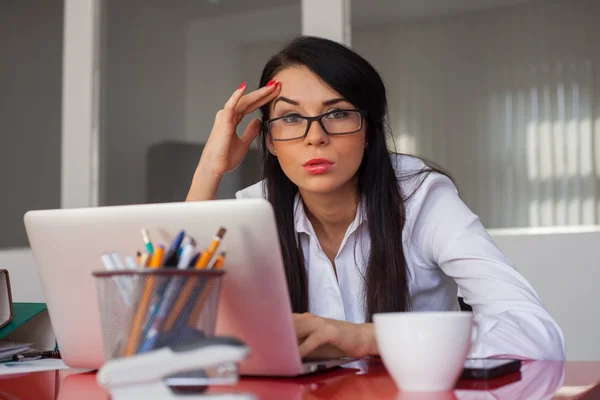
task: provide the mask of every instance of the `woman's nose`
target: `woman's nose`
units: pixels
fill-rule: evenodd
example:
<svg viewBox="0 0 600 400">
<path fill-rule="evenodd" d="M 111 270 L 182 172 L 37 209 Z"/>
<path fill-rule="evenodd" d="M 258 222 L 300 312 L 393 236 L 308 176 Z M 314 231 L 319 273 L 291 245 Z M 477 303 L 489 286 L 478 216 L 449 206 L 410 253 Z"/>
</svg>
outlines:
<svg viewBox="0 0 600 400">
<path fill-rule="evenodd" d="M 329 143 L 330 139 L 328 134 L 324 130 L 320 123 L 317 121 L 312 121 L 311 126 L 310 124 L 309 129 L 305 138 L 305 142 L 310 145 L 323 145 Z"/>
</svg>

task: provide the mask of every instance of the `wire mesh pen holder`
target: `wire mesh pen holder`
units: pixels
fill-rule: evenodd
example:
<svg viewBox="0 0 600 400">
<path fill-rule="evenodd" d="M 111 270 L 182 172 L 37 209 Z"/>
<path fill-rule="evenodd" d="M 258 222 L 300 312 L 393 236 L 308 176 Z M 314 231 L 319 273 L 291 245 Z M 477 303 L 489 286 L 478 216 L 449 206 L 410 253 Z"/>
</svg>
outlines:
<svg viewBox="0 0 600 400">
<path fill-rule="evenodd" d="M 219 300 L 221 281 L 225 271 L 221 270 L 182 270 L 165 268 L 155 269 L 147 269 L 136 270 L 104 271 L 93 272 L 96 282 L 105 356 L 106 360 L 131 356 L 191 341 L 209 336 L 214 336 Z M 217 375 L 227 378 L 228 372 L 237 376 L 237 371 L 224 371 L 222 367 Z M 185 374 L 188 378 L 198 377 L 198 374 Z M 206 370 L 199 375 L 206 377 Z"/>
</svg>

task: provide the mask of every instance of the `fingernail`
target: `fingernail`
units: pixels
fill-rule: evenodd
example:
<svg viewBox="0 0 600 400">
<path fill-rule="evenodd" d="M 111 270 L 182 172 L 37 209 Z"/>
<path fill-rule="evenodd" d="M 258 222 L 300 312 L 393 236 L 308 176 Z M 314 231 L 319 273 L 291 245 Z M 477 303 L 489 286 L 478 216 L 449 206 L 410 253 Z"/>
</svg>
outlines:
<svg viewBox="0 0 600 400">
<path fill-rule="evenodd" d="M 238 90 L 244 88 L 246 86 L 246 82 L 243 82 L 238 88 Z"/>
<path fill-rule="evenodd" d="M 266 87 L 268 87 L 272 86 L 276 83 L 275 81 L 271 79 L 267 84 Z"/>
<path fill-rule="evenodd" d="M 278 81 L 276 84 L 276 88 L 278 88 L 280 86 L 280 82 Z"/>
</svg>

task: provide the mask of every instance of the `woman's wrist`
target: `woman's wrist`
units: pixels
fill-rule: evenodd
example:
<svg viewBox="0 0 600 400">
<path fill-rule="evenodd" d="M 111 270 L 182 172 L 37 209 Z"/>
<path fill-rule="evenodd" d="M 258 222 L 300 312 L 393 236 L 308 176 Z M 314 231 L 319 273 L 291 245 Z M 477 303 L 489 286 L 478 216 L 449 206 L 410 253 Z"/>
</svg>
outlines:
<svg viewBox="0 0 600 400">
<path fill-rule="evenodd" d="M 368 355 L 379 355 L 379 352 L 376 340 L 375 329 L 373 323 L 366 323 L 362 324 L 363 328 L 363 338 Z"/>
<path fill-rule="evenodd" d="M 187 196 L 186 201 L 193 201 L 214 200 L 223 175 L 207 167 L 200 160 L 193 177 L 191 186 Z"/>
</svg>

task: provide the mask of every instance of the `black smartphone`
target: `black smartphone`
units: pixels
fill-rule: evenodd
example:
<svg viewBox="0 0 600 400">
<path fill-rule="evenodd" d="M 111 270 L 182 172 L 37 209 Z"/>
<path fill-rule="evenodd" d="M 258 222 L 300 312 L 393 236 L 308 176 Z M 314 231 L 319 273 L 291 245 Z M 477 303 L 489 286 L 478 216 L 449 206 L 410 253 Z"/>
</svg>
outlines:
<svg viewBox="0 0 600 400">
<path fill-rule="evenodd" d="M 498 359 L 490 358 L 488 359 L 466 359 L 461 377 L 461 379 L 490 379 L 510 374 L 519 371 L 521 367 L 521 360 L 513 359 Z"/>
</svg>

